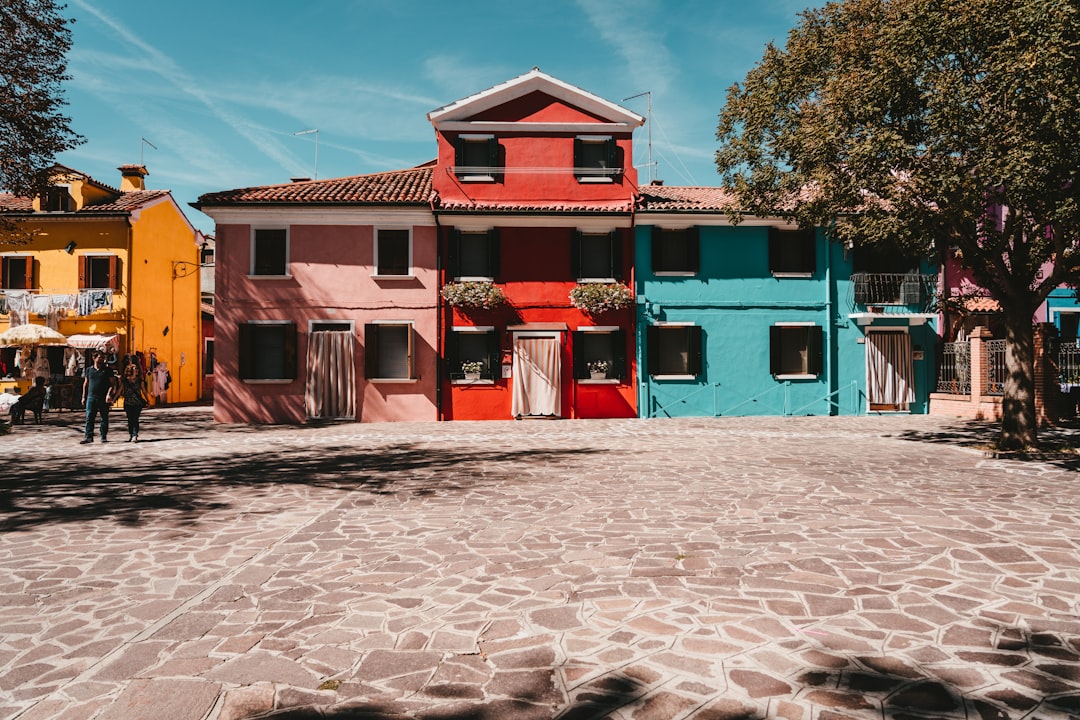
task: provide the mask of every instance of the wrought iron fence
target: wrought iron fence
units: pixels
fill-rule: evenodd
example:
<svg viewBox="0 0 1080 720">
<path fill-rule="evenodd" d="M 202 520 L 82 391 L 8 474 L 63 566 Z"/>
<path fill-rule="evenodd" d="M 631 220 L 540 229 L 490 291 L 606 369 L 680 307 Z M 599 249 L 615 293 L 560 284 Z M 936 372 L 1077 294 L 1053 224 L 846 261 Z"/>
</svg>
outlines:
<svg viewBox="0 0 1080 720">
<path fill-rule="evenodd" d="M 938 375 L 937 391 L 942 393 L 961 394 L 970 394 L 971 389 L 970 378 L 971 354 L 969 341 L 942 343 L 942 359 Z"/>
<path fill-rule="evenodd" d="M 1005 360 L 1006 340 L 990 340 L 985 342 L 986 370 L 984 376 L 985 381 L 983 391 L 984 395 L 1003 395 L 1005 382 L 1007 374 Z"/>
<path fill-rule="evenodd" d="M 1057 361 L 1058 381 L 1063 386 L 1063 390 L 1069 389 L 1065 386 L 1080 386 L 1080 341 L 1072 339 L 1058 342 L 1054 355 Z"/>
</svg>

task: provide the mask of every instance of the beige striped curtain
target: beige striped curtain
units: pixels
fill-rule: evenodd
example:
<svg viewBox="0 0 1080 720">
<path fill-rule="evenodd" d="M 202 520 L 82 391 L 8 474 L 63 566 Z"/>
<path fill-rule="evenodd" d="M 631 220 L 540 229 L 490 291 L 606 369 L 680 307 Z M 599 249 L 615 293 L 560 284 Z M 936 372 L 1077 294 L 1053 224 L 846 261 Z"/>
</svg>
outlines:
<svg viewBox="0 0 1080 720">
<path fill-rule="evenodd" d="M 515 348 L 513 363 L 512 415 L 516 417 L 525 416 L 559 416 L 561 411 L 561 370 L 560 343 L 558 338 L 538 337 L 515 338 Z"/>
<path fill-rule="evenodd" d="M 311 418 L 353 418 L 356 414 L 356 375 L 354 361 L 354 337 L 352 331 L 317 331 L 309 334 L 307 361 L 307 379 L 305 397 L 306 415 Z"/>
<path fill-rule="evenodd" d="M 901 410 L 908 410 L 915 399 L 914 390 L 914 378 L 910 338 L 906 332 L 870 332 L 867 336 L 868 397 L 871 404 L 886 405 L 894 405 Z"/>
</svg>

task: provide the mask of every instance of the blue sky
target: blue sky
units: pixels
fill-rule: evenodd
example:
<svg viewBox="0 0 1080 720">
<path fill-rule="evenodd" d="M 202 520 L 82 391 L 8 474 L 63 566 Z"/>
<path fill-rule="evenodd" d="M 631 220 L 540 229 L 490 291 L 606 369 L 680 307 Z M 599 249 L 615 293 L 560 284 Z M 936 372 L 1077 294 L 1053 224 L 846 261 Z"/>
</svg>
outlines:
<svg viewBox="0 0 1080 720">
<path fill-rule="evenodd" d="M 148 187 L 170 189 L 196 227 L 212 233 L 213 220 L 187 205 L 205 192 L 286 182 L 292 177 L 316 174 L 316 134 L 293 134 L 318 128 L 318 178 L 329 178 L 411 167 L 435 157 L 434 131 L 425 117 L 431 110 L 525 73 L 533 67 L 646 116 L 649 98 L 623 99 L 651 92 L 653 172 L 650 176 L 646 126 L 635 134 L 635 160 L 642 182 L 656 176 L 671 185 L 717 185 L 714 163 L 716 118 L 728 89 L 760 59 L 767 41 L 782 43 L 806 1 L 780 0 L 752 3 L 730 0 L 546 0 L 542 3 L 392 0 L 307 0 L 289 3 L 263 0 L 186 0 L 180 3 L 137 0 L 68 0 L 67 15 L 74 18 L 67 113 L 87 143 L 58 157 L 58 161 L 114 186 L 119 184 L 118 165 L 143 162 L 149 170 Z"/>
</svg>

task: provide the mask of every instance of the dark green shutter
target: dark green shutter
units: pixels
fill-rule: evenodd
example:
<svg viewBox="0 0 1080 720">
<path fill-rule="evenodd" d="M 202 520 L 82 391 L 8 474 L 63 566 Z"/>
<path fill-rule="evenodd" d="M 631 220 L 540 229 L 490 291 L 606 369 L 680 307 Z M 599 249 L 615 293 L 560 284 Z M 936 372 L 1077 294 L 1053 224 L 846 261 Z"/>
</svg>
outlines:
<svg viewBox="0 0 1080 720">
<path fill-rule="evenodd" d="M 295 323 L 288 323 L 283 326 L 284 339 L 283 340 L 283 351 L 284 355 L 283 362 L 285 379 L 295 380 L 297 376 L 298 361 L 297 342 L 297 327 Z"/>
<path fill-rule="evenodd" d="M 572 339 L 572 352 L 573 374 L 574 378 L 581 379 L 589 377 L 586 367 L 584 348 L 584 337 L 585 333 L 581 331 L 574 331 L 571 333 Z"/>
<path fill-rule="evenodd" d="M 659 374 L 659 326 L 651 325 L 646 328 L 646 343 L 647 371 L 649 375 L 654 375 Z"/>
<path fill-rule="evenodd" d="M 702 349 L 702 328 L 699 326 L 693 326 L 688 328 L 688 363 L 687 374 L 692 375 L 701 375 L 703 366 Z"/>
<path fill-rule="evenodd" d="M 498 228 L 492 228 L 488 234 L 489 272 L 490 277 L 494 280 L 498 280 L 501 268 L 500 267 L 501 256 L 500 251 L 500 234 Z"/>
<path fill-rule="evenodd" d="M 454 141 L 455 156 L 454 160 L 454 164 L 457 168 L 464 164 L 464 150 L 465 140 L 459 135 Z"/>
<path fill-rule="evenodd" d="M 610 250 L 609 255 L 611 266 L 611 272 L 610 277 L 616 280 L 621 280 L 623 276 L 622 269 L 622 234 L 618 231 L 614 231 L 610 233 L 609 244 Z"/>
<path fill-rule="evenodd" d="M 241 323 L 238 327 L 239 373 L 241 379 L 248 379 L 252 378 L 253 372 L 253 326 L 249 323 Z"/>
<path fill-rule="evenodd" d="M 781 374 L 781 352 L 782 332 L 783 328 L 779 326 L 770 326 L 769 330 L 770 344 L 770 374 L 777 375 Z"/>
<path fill-rule="evenodd" d="M 626 357 L 626 332 L 622 329 L 618 329 L 612 334 L 614 369 L 610 376 L 624 380 L 627 378 Z"/>
<path fill-rule="evenodd" d="M 497 173 L 496 169 L 501 167 L 499 160 L 499 148 L 497 139 L 492 137 L 487 140 L 487 161 L 488 167 L 493 178 L 498 178 L 501 173 Z"/>
<path fill-rule="evenodd" d="M 461 366 L 459 342 L 459 333 L 451 330 L 447 333 L 445 355 L 446 368 L 448 375 L 452 378 L 456 375 L 461 373 L 460 366 Z"/>
<path fill-rule="evenodd" d="M 651 269 L 653 273 L 664 270 L 662 266 L 662 258 L 663 228 L 654 225 L 651 229 Z"/>
<path fill-rule="evenodd" d="M 686 229 L 686 245 L 687 271 L 696 273 L 700 273 L 700 229 L 696 226 Z"/>
<path fill-rule="evenodd" d="M 583 167 L 583 160 L 582 155 L 584 142 L 579 138 L 575 138 L 573 146 L 573 167 L 577 173 L 577 169 Z"/>
<path fill-rule="evenodd" d="M 448 273 L 450 280 L 460 276 L 460 230 L 451 227 L 448 231 Z"/>
<path fill-rule="evenodd" d="M 605 143 L 605 152 L 606 166 L 609 171 L 608 175 L 615 178 L 615 170 L 620 167 L 619 160 L 619 149 L 616 140 L 610 137 Z"/>
<path fill-rule="evenodd" d="M 498 332 L 493 330 L 488 332 L 488 373 L 493 380 L 501 378 L 501 349 Z"/>
<path fill-rule="evenodd" d="M 816 239 L 814 231 L 811 229 L 800 232 L 800 240 L 802 247 L 802 254 L 803 268 L 807 272 L 816 273 Z"/>
<path fill-rule="evenodd" d="M 365 324 L 365 345 L 364 349 L 365 355 L 365 377 L 370 379 L 378 377 L 379 364 L 378 361 L 378 338 L 379 326 L 376 324 Z"/>
<path fill-rule="evenodd" d="M 582 245 L 580 232 L 575 230 L 572 234 L 571 241 L 570 259 L 571 265 L 571 280 L 576 280 L 580 277 L 581 259 Z"/>
<path fill-rule="evenodd" d="M 808 345 L 808 373 L 815 375 L 820 375 L 823 371 L 823 329 L 821 326 L 807 327 L 808 333 L 807 341 Z"/>
</svg>

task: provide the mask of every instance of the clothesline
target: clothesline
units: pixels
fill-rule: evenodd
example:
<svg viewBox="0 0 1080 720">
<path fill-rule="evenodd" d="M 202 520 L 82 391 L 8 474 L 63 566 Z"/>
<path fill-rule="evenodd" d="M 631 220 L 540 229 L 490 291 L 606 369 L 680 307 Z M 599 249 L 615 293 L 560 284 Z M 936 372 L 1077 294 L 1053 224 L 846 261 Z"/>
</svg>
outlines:
<svg viewBox="0 0 1080 720">
<path fill-rule="evenodd" d="M 67 317 L 69 313 L 80 318 L 104 309 L 112 312 L 114 291 L 110 289 L 87 289 L 77 292 L 46 294 L 25 290 L 8 290 L 0 294 L 0 313 L 9 314 L 11 327 L 28 323 L 31 314 L 46 318 L 48 325 L 54 329 L 60 317 Z"/>
</svg>

